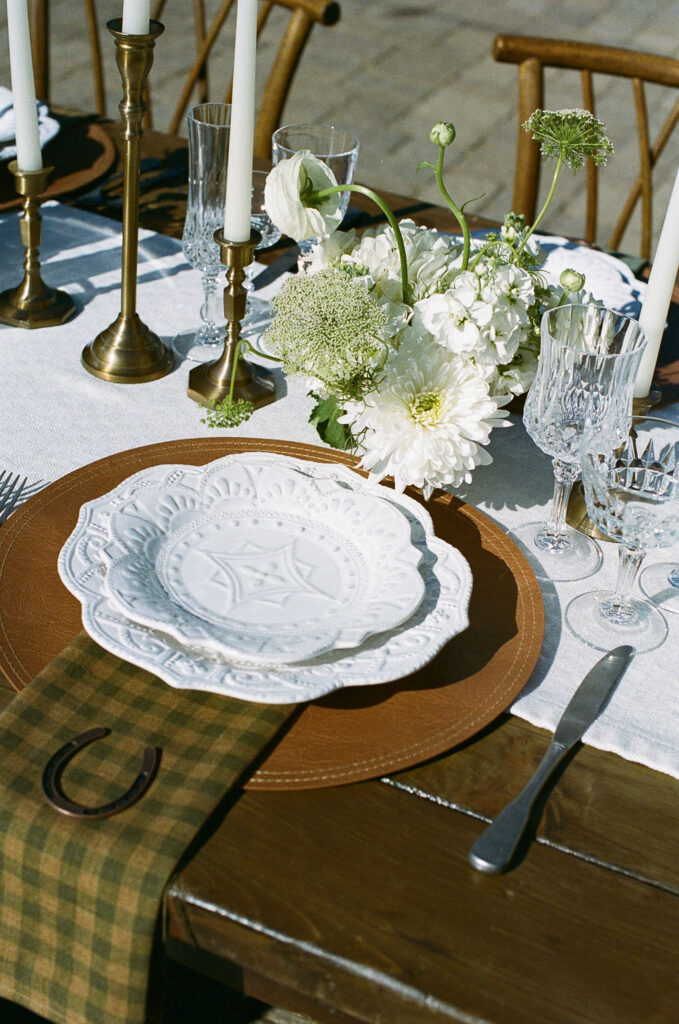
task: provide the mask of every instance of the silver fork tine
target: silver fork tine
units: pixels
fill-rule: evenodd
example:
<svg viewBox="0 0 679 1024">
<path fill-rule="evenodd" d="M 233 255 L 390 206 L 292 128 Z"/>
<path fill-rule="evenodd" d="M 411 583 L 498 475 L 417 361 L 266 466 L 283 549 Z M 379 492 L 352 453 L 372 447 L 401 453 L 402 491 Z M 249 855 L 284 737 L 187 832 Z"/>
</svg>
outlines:
<svg viewBox="0 0 679 1024">
<path fill-rule="evenodd" d="M 4 492 L 11 480 L 11 474 L 3 469 L 0 473 L 0 500 Z"/>
<path fill-rule="evenodd" d="M 27 482 L 27 476 L 20 482 L 17 474 L 9 491 L 3 494 L 0 498 L 0 523 L 4 522 L 9 516 L 13 510 Z"/>
</svg>

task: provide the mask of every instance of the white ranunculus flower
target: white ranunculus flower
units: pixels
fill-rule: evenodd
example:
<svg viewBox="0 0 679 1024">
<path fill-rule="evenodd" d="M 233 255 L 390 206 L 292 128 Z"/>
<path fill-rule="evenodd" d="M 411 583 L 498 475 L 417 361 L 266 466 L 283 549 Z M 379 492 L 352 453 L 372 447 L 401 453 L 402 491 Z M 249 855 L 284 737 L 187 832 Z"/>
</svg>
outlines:
<svg viewBox="0 0 679 1024">
<path fill-rule="evenodd" d="M 507 399 L 491 397 L 483 373 L 470 361 L 448 351 L 414 328 L 405 330 L 400 348 L 391 353 L 385 365 L 385 375 L 378 391 L 368 394 L 363 403 L 350 403 L 341 422 L 350 423 L 354 436 L 360 436 L 363 450 L 362 465 L 376 479 L 392 474 L 399 492 L 409 485 L 421 486 L 427 498 L 436 487 L 456 487 L 471 480 L 471 473 L 475 466 L 493 461 L 484 448 L 494 427 L 500 425 L 507 414 L 501 407 Z"/>
<path fill-rule="evenodd" d="M 336 193 L 312 205 L 305 205 L 309 194 L 336 185 L 337 181 L 332 171 L 308 150 L 300 150 L 291 157 L 278 163 L 268 174 L 265 189 L 265 208 L 271 220 L 281 232 L 298 242 L 313 238 L 328 237 L 338 227 L 342 217 L 340 207 L 342 194 Z"/>
</svg>

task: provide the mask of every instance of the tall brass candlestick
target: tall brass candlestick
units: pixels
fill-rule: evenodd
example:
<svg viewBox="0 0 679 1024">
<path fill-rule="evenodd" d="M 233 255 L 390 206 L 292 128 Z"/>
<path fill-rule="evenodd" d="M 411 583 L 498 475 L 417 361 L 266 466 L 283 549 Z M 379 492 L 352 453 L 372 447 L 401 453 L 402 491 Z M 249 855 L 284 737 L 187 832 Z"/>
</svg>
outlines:
<svg viewBox="0 0 679 1024">
<path fill-rule="evenodd" d="M 227 268 L 227 282 L 224 292 L 224 309 L 227 322 L 223 352 L 219 359 L 199 365 L 189 372 L 188 396 L 203 405 L 213 407 L 230 395 L 235 358 L 237 359 L 233 395 L 234 399 L 250 400 L 257 409 L 276 400 L 274 375 L 264 368 L 252 364 L 237 356 L 237 348 L 240 337 L 241 322 L 245 314 L 247 299 L 247 292 L 243 285 L 245 278 L 245 267 L 252 261 L 254 250 L 261 240 L 261 235 L 253 230 L 247 242 L 230 242 L 219 230 L 213 235 L 221 250 L 221 259 Z"/>
<path fill-rule="evenodd" d="M 115 321 L 103 331 L 82 352 L 82 363 L 89 372 L 103 379 L 120 383 L 138 383 L 153 380 L 166 375 L 174 366 L 173 354 L 142 321 L 136 312 L 136 299 L 139 213 L 139 141 L 142 134 L 142 122 L 146 107 L 142 97 L 145 83 L 152 65 L 155 40 L 164 30 L 164 25 L 151 20 L 148 35 L 133 35 L 122 33 L 122 19 L 113 19 L 107 26 L 115 40 L 117 65 L 122 79 L 124 95 L 119 107 L 123 121 L 124 163 L 123 224 L 121 310 Z"/>
<path fill-rule="evenodd" d="M 42 280 L 39 257 L 39 247 L 41 236 L 40 196 L 44 193 L 52 167 L 28 172 L 19 169 L 15 160 L 9 164 L 9 169 L 14 176 L 17 193 L 23 197 L 23 213 L 20 223 L 21 240 L 26 250 L 23 280 L 19 285 L 0 294 L 0 321 L 17 327 L 36 328 L 59 325 L 68 320 L 74 313 L 76 308 L 73 299 L 66 293 L 47 286 Z"/>
</svg>

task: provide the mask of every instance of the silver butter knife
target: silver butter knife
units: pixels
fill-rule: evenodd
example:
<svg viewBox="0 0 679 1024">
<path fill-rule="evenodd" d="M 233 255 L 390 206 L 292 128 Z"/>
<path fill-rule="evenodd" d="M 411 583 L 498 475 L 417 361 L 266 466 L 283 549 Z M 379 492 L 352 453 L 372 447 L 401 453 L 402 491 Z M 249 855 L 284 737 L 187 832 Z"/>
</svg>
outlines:
<svg viewBox="0 0 679 1024">
<path fill-rule="evenodd" d="M 521 792 L 498 816 L 487 828 L 473 845 L 468 855 L 473 867 L 486 874 L 499 874 L 509 867 L 528 823 L 538 796 L 556 768 L 598 716 L 611 693 L 635 654 L 634 647 L 625 645 L 613 649 L 598 661 L 585 677 L 573 695 L 562 716 L 547 750 L 533 776 Z"/>
</svg>

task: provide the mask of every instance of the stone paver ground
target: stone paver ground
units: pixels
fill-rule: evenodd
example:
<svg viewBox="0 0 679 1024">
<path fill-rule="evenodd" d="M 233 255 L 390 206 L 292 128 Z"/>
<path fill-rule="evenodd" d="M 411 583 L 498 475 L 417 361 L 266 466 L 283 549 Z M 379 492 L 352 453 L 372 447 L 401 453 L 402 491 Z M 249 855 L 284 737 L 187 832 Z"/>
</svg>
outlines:
<svg viewBox="0 0 679 1024">
<path fill-rule="evenodd" d="M 471 0 L 341 0 L 342 18 L 334 28 L 315 27 L 299 68 L 284 116 L 286 122 L 332 122 L 355 131 L 361 142 L 358 178 L 375 186 L 435 200 L 438 195 L 431 171 L 417 171 L 418 162 L 433 155 L 428 135 L 432 122 L 441 119 L 454 121 L 458 136 L 447 156 L 447 183 L 458 204 L 482 193 L 472 210 L 498 219 L 510 208 L 516 135 L 516 69 L 493 61 L 490 48 L 496 31 L 585 40 L 679 56 L 679 0 Z M 77 0 L 51 0 L 54 102 L 83 109 L 93 106 L 84 15 Z M 607 125 L 617 153 L 604 172 L 601 211 L 602 239 L 610 231 L 620 204 L 615 186 L 636 177 L 635 131 L 631 109 L 631 86 L 610 79 L 600 98 L 599 115 Z M 167 125 L 183 68 L 189 67 L 192 6 L 184 0 L 168 0 L 163 15 L 165 33 L 158 41 L 151 79 L 158 128 Z M 583 181 L 564 176 L 547 224 L 551 230 L 578 234 L 584 219 L 575 202 Z M 580 104 L 577 75 L 554 71 L 544 106 L 559 107 Z M 659 168 L 655 223 L 659 230 L 676 168 L 677 143 Z M 109 112 L 114 114 L 120 98 L 120 82 L 113 58 L 113 44 L 102 27 Z M 231 72 L 232 36 L 226 32 L 212 67 L 215 92 Z M 99 0 L 100 24 L 120 14 L 123 0 Z M 9 84 L 4 21 L 0 25 L 0 82 Z M 649 91 L 649 111 L 654 124 L 667 105 L 657 89 Z M 261 46 L 259 78 L 263 77 L 270 45 Z M 635 251 L 637 231 L 625 240 L 628 250 Z M 220 0 L 207 0 L 208 11 L 215 11 Z M 275 29 L 277 15 L 269 23 Z"/>
</svg>

